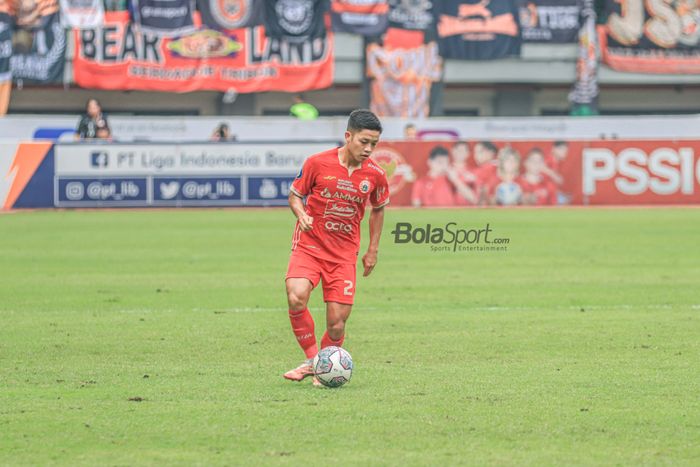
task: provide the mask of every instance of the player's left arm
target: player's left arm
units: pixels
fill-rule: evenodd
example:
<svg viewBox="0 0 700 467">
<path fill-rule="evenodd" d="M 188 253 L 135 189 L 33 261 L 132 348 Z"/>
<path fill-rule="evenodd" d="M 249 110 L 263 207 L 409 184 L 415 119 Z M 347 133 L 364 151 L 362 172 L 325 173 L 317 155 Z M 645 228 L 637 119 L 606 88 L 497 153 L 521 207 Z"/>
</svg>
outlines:
<svg viewBox="0 0 700 467">
<path fill-rule="evenodd" d="M 367 251 L 362 259 L 364 270 L 363 276 L 366 277 L 372 272 L 377 262 L 378 249 L 384 222 L 384 206 L 372 208 L 369 219 L 369 245 Z"/>
<path fill-rule="evenodd" d="M 374 191 L 370 195 L 370 200 L 372 207 L 369 219 L 369 244 L 368 249 L 362 260 L 364 268 L 364 272 L 363 276 L 368 276 L 374 268 L 377 262 L 377 256 L 384 220 L 384 208 L 389 202 L 389 189 L 388 182 L 384 173 L 376 179 L 377 184 Z"/>
</svg>

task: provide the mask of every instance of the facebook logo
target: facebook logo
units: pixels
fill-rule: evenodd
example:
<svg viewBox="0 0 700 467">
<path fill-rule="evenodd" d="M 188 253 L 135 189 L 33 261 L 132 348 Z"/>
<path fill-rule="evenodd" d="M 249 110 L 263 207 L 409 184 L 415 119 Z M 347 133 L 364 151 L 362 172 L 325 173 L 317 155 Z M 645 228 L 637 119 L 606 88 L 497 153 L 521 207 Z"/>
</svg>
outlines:
<svg viewBox="0 0 700 467">
<path fill-rule="evenodd" d="M 91 167 L 98 168 L 103 168 L 107 167 L 109 158 L 107 152 L 101 151 L 91 152 Z"/>
</svg>

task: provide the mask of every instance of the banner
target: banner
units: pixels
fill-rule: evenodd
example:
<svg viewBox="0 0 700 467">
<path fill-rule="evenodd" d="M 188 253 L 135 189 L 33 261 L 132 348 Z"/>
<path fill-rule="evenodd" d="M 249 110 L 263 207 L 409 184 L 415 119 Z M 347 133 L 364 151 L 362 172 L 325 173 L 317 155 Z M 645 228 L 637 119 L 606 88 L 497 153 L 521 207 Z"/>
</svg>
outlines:
<svg viewBox="0 0 700 467">
<path fill-rule="evenodd" d="M 368 44 L 366 54 L 367 76 L 372 79 L 370 87 L 370 109 L 379 116 L 396 116 L 414 118 L 419 117 L 423 118 L 429 116 L 430 91 L 433 83 L 440 80 L 442 76 L 442 61 L 435 41 L 424 45 L 422 32 L 389 29 L 382 45 L 375 43 Z"/>
<path fill-rule="evenodd" d="M 193 13 L 195 8 L 194 0 L 131 0 L 133 9 L 134 23 L 138 25 L 143 33 L 149 33 L 165 37 L 171 37 L 180 36 L 192 33 L 195 29 L 193 17 Z"/>
<path fill-rule="evenodd" d="M 433 1 L 433 13 L 437 22 L 437 32 L 441 56 L 450 59 L 477 60 L 488 60 L 520 55 L 521 41 L 518 20 L 518 10 L 515 4 L 516 0 L 445 0 L 440 2 Z"/>
<path fill-rule="evenodd" d="M 400 142 L 380 143 L 372 157 L 387 173 L 391 195 L 391 206 L 413 206 L 428 207 L 488 205 L 501 206 L 533 205 L 538 206 L 570 204 L 577 205 L 700 204 L 700 140 L 667 141 L 530 141 Z"/>
<path fill-rule="evenodd" d="M 271 91 L 298 92 L 329 87 L 333 80 L 333 46 L 332 35 L 306 42 L 292 44 L 285 41 L 267 38 L 263 27 L 222 31 L 200 30 L 190 35 L 177 38 L 165 38 L 142 33 L 130 23 L 126 12 L 106 13 L 105 24 L 103 28 L 74 31 L 75 48 L 74 65 L 75 82 L 81 87 L 98 89 L 185 92 L 204 90 L 226 91 L 232 89 L 240 93 Z"/>
<path fill-rule="evenodd" d="M 334 31 L 352 33 L 361 35 L 374 36 L 380 35 L 386 30 L 388 22 L 388 14 L 389 6 L 386 0 L 331 0 L 331 11 L 332 27 Z"/>
<path fill-rule="evenodd" d="M 104 20 L 104 9 L 102 0 L 59 0 L 60 5 L 62 24 L 65 28 L 94 28 L 100 26 Z"/>
<path fill-rule="evenodd" d="M 197 4 L 203 24 L 211 29 L 218 30 L 236 29 L 245 28 L 261 24 L 262 20 L 262 2 L 254 0 L 198 0 Z"/>
<path fill-rule="evenodd" d="M 388 17 L 389 23 L 389 27 L 403 29 L 425 31 L 429 30 L 433 26 L 432 0 L 389 0 L 389 12 Z"/>
<path fill-rule="evenodd" d="M 47 11 L 54 11 L 46 16 L 39 16 L 19 29 L 14 30 L 13 43 L 13 52 L 10 62 L 11 71 L 14 80 L 25 80 L 38 83 L 50 83 L 62 80 L 65 59 L 66 43 L 66 35 L 59 20 L 58 5 Z M 20 16 L 16 24 L 21 25 Z"/>
<path fill-rule="evenodd" d="M 602 57 L 603 62 L 615 70 L 630 72 L 676 74 L 700 74 L 700 5 L 697 1 L 639 0 L 606 0 L 607 25 L 599 27 Z"/>
<path fill-rule="evenodd" d="M 10 64 L 10 60 L 13 52 L 12 37 L 12 19 L 10 15 L 4 12 L 0 12 L 0 83 L 12 80 Z"/>
<path fill-rule="evenodd" d="M 596 14 L 594 6 L 594 0 L 582 0 L 583 6 L 581 13 L 582 23 L 579 35 L 578 56 L 576 67 L 576 79 L 572 91 L 568 97 L 572 107 L 571 114 L 581 116 L 598 115 L 598 98 L 599 94 L 598 75 L 598 43 L 596 29 Z"/>
<path fill-rule="evenodd" d="M 303 42 L 315 38 L 324 37 L 326 33 L 325 16 L 324 14 L 327 10 L 327 0 L 265 0 L 264 21 L 265 29 L 269 37 L 286 40 L 290 42 Z"/>
<path fill-rule="evenodd" d="M 575 42 L 578 36 L 580 11 L 579 0 L 520 0 L 519 11 L 522 39 L 526 42 L 571 43 Z"/>
</svg>

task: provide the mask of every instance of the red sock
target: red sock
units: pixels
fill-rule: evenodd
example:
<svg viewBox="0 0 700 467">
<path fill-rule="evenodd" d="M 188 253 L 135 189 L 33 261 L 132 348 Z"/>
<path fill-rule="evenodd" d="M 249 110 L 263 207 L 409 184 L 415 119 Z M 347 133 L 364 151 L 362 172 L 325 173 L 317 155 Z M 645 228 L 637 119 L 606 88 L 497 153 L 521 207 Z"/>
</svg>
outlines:
<svg viewBox="0 0 700 467">
<path fill-rule="evenodd" d="M 296 311 L 289 310 L 289 316 L 293 331 L 299 344 L 303 350 L 307 358 L 311 358 L 315 357 L 318 351 L 314 330 L 314 322 L 312 316 L 307 307 L 305 310 L 294 312 Z"/>
<path fill-rule="evenodd" d="M 335 341 L 330 338 L 327 332 L 325 332 L 321 340 L 321 347 L 322 349 L 326 347 L 333 346 L 342 347 L 342 345 L 344 341 L 345 335 L 343 334 L 340 338 L 339 340 Z"/>
</svg>

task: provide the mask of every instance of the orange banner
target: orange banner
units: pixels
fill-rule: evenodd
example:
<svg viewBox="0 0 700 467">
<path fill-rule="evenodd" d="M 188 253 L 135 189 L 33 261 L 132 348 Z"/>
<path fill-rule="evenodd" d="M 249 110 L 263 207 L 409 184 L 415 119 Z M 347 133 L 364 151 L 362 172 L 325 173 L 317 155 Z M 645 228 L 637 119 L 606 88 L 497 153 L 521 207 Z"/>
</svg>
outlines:
<svg viewBox="0 0 700 467">
<path fill-rule="evenodd" d="M 333 80 L 333 35 L 329 32 L 325 38 L 301 43 L 292 43 L 266 38 L 263 27 L 220 31 L 202 29 L 184 37 L 166 38 L 142 33 L 131 23 L 127 12 L 110 12 L 105 15 L 105 24 L 97 29 L 73 30 L 75 44 L 74 71 L 76 83 L 81 87 L 97 89 L 184 92 L 203 90 L 227 91 L 232 89 L 240 93 L 271 91 L 299 92 L 330 87 Z"/>
</svg>

